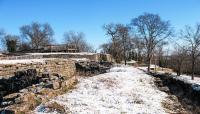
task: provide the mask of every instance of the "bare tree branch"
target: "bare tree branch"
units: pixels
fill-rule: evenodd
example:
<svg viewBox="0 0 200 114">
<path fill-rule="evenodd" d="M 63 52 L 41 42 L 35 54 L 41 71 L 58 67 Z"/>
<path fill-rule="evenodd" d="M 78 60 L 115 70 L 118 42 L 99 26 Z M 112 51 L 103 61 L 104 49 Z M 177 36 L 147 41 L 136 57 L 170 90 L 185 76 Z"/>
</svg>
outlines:
<svg viewBox="0 0 200 114">
<path fill-rule="evenodd" d="M 136 18 L 133 19 L 131 23 L 131 25 L 135 27 L 138 33 L 139 37 L 144 39 L 145 43 L 145 45 L 147 52 L 148 70 L 149 72 L 150 70 L 150 64 L 153 52 L 156 46 L 157 45 L 172 35 L 172 31 L 170 27 L 169 21 L 163 21 L 160 17 L 159 15 L 146 13 L 143 15 L 141 15 Z"/>
</svg>

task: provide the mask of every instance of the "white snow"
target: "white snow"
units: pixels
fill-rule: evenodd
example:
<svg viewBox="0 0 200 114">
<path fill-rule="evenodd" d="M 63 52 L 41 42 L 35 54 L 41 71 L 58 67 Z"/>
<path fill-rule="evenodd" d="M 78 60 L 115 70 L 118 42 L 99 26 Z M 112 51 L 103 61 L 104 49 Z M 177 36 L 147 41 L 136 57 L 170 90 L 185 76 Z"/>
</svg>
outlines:
<svg viewBox="0 0 200 114">
<path fill-rule="evenodd" d="M 184 75 L 176 76 L 176 78 L 177 78 L 186 82 L 187 82 L 200 85 L 200 77 L 194 77 L 194 80 L 191 79 L 191 76 L 183 74 Z M 175 73 L 172 74 L 177 75 Z"/>
<path fill-rule="evenodd" d="M 28 63 L 40 63 L 44 62 L 44 59 L 24 59 L 20 60 L 0 60 L 0 64 L 12 64 L 23 63 L 27 64 Z"/>
<path fill-rule="evenodd" d="M 85 58 L 70 58 L 71 60 L 79 62 L 80 61 L 91 61 L 89 59 Z"/>
<path fill-rule="evenodd" d="M 189 83 L 196 84 L 200 85 L 200 77 L 194 77 L 194 80 L 192 80 L 190 75 L 187 75 L 183 74 L 179 76 L 176 76 L 178 75 L 174 72 L 172 72 L 172 76 L 175 78 L 180 79 L 178 80 L 182 80 Z M 146 71 L 147 71 L 147 67 L 140 67 L 138 68 Z M 162 71 L 155 71 L 158 73 L 163 74 L 166 72 Z M 151 68 L 155 68 L 155 65 L 151 65 Z M 157 68 L 160 66 L 156 66 Z M 162 68 L 161 66 L 160 68 Z"/>
<path fill-rule="evenodd" d="M 126 61 L 126 63 L 129 65 L 133 65 L 138 62 L 134 60 L 129 60 L 131 61 Z M 125 63 L 125 61 L 120 62 L 123 64 Z"/>
<path fill-rule="evenodd" d="M 80 78 L 77 88 L 50 101 L 52 102 L 56 102 L 64 107 L 70 111 L 70 114 L 119 114 L 123 113 L 128 114 L 165 114 L 164 108 L 161 105 L 161 101 L 164 100 L 167 95 L 166 93 L 159 91 L 156 87 L 153 82 L 153 77 L 146 74 L 140 70 L 136 68 L 122 66 L 124 67 L 115 67 L 110 70 L 110 72 L 92 77 L 86 78 Z M 39 105 L 35 110 L 35 114 L 45 114 L 45 105 Z M 54 114 L 57 112 L 52 112 L 50 113 Z"/>
<path fill-rule="evenodd" d="M 127 61 L 127 63 L 131 64 L 136 63 L 138 62 L 134 60 L 130 60 L 132 61 Z"/>
<path fill-rule="evenodd" d="M 51 53 L 27 53 L 25 54 L 32 55 L 56 55 L 63 54 L 76 55 L 94 55 L 96 53 L 85 52 L 75 53 L 71 53 L 57 52 L 53 52 Z"/>
</svg>

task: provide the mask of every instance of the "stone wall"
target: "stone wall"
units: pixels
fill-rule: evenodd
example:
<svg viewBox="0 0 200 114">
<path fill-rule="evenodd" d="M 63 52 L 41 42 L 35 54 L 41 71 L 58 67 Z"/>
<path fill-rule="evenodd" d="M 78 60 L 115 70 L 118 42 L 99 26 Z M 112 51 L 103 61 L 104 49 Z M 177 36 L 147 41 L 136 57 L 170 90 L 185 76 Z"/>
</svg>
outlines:
<svg viewBox="0 0 200 114">
<path fill-rule="evenodd" d="M 92 61 L 96 61 L 96 62 L 101 60 L 103 58 L 108 62 L 112 62 L 112 58 L 110 54 L 106 54 L 92 53 L 38 53 L 40 54 L 35 54 L 31 55 L 31 54 L 19 56 L 18 54 L 18 56 L 14 56 L 0 57 L 0 60 L 16 60 L 31 59 L 36 59 L 51 58 L 62 58 L 66 59 L 73 58 L 84 58 L 88 59 Z"/>
<path fill-rule="evenodd" d="M 187 100 L 191 102 L 191 105 L 196 105 L 200 110 L 200 85 L 191 83 L 178 79 L 171 75 L 165 74 L 159 74 L 151 73 L 152 76 L 159 78 L 162 80 L 162 84 L 163 86 L 167 86 L 172 94 L 176 95 L 179 98 L 183 100 L 187 99 L 189 99 Z"/>
<path fill-rule="evenodd" d="M 75 64 L 73 61 L 65 59 L 45 59 L 47 60 L 43 60 L 40 62 L 27 63 L 9 64 L 1 64 L 1 68 L 0 73 L 1 77 L 0 80 L 0 102 L 2 96 L 13 93 L 13 92 L 17 92 L 22 89 L 32 85 L 35 84 L 42 82 L 47 83 L 44 85 L 55 88 L 60 88 L 60 83 L 65 80 L 68 80 L 73 77 L 76 71 Z"/>
<path fill-rule="evenodd" d="M 14 74 L 16 75 L 7 79 L 0 79 L 0 97 L 4 96 L 11 93 L 16 92 L 24 88 L 33 85 L 31 84 L 35 84 L 39 83 L 39 77 L 37 77 L 37 73 L 35 69 L 30 69 L 22 71 L 18 71 Z M 1 105 L 1 101 L 0 103 Z"/>
<path fill-rule="evenodd" d="M 43 58 L 67 58 L 65 59 L 70 58 L 84 58 L 88 59 L 92 61 L 96 61 L 97 62 L 101 60 L 101 56 L 103 55 L 106 59 L 106 61 L 111 62 L 112 62 L 112 59 L 110 54 L 100 54 L 95 53 L 91 54 L 55 54 L 43 55 Z"/>
<path fill-rule="evenodd" d="M 16 71 L 20 71 L 30 69 L 36 69 L 36 70 L 39 76 L 40 75 L 46 72 L 47 72 L 51 74 L 58 74 L 65 77 L 69 78 L 74 75 L 75 71 L 76 73 L 75 63 L 73 61 L 66 59 L 46 59 L 40 62 L 26 63 L 10 64 L 0 64 L 0 76 L 4 77 L 7 76 L 14 76 L 14 74 Z"/>
<path fill-rule="evenodd" d="M 54 59 L 50 58 L 52 59 L 42 59 L 36 62 L 37 61 L 32 61 L 31 64 L 29 60 L 22 62 L 24 63 L 19 63 L 15 64 L 11 62 L 5 62 L 7 63 L 5 64 L 0 64 L 1 69 L 0 70 L 0 76 L 1 74 L 0 83 L 0 112 L 1 114 L 1 110 L 5 108 L 10 110 L 27 112 L 28 110 L 32 110 L 33 108 L 41 103 L 46 101 L 54 96 L 56 96 L 62 92 L 66 92 L 76 81 L 75 75 L 76 71 L 75 62 L 71 60 L 67 59 Z M 40 93 L 44 91 L 47 91 L 44 95 Z M 33 97 L 33 99 L 30 99 L 29 96 Z M 50 98 L 49 95 L 53 95 Z"/>
</svg>

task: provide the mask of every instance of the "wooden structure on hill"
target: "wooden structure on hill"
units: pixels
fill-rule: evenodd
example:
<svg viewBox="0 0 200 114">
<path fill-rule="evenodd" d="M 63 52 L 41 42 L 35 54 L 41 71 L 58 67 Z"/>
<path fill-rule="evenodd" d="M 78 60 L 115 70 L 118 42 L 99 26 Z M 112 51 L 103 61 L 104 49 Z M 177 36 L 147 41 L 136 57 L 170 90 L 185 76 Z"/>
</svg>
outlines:
<svg viewBox="0 0 200 114">
<path fill-rule="evenodd" d="M 59 45 L 46 45 L 43 50 L 45 52 L 62 52 L 75 53 L 79 52 L 79 49 L 74 45 L 61 44 Z"/>
</svg>

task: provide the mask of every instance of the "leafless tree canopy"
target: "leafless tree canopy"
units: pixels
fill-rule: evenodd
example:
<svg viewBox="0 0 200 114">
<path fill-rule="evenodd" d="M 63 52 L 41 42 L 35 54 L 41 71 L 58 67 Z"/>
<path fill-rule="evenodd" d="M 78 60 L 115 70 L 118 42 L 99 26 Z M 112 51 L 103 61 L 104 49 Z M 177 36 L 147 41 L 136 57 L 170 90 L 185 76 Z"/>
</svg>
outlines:
<svg viewBox="0 0 200 114">
<path fill-rule="evenodd" d="M 192 68 L 192 79 L 194 79 L 194 72 L 196 64 L 196 61 L 200 55 L 200 24 L 197 24 L 195 28 L 189 27 L 191 26 L 186 26 L 184 31 L 183 29 L 182 31 L 182 35 L 185 40 L 188 44 L 187 43 L 188 49 L 188 51 L 191 58 Z"/>
<path fill-rule="evenodd" d="M 36 22 L 34 22 L 30 25 L 25 25 L 20 28 L 20 30 L 22 34 L 26 39 L 30 40 L 31 46 L 34 49 L 39 49 L 46 45 L 51 44 L 51 43 L 53 40 L 53 34 L 54 34 L 53 30 L 49 24 L 48 23 L 44 24 L 40 24 Z"/>
<path fill-rule="evenodd" d="M 176 71 L 178 76 L 180 76 L 182 72 L 182 69 L 184 62 L 187 58 L 187 52 L 186 47 L 182 46 L 181 48 L 179 45 L 175 47 L 175 51 L 173 52 L 171 56 L 172 62 L 172 68 Z"/>
<path fill-rule="evenodd" d="M 148 65 L 148 71 L 150 71 L 150 67 L 151 61 L 155 64 L 161 67 L 165 67 L 170 68 L 177 72 L 177 75 L 184 73 L 192 74 L 192 79 L 194 79 L 194 75 L 200 75 L 200 70 L 198 66 L 200 65 L 200 24 L 196 24 L 196 27 L 187 26 L 176 35 L 174 35 L 175 31 L 172 28 L 169 22 L 162 19 L 158 14 L 145 13 L 133 19 L 132 18 L 131 22 L 128 26 L 123 24 L 116 24 L 112 23 L 104 25 L 103 28 L 105 30 L 105 34 L 109 37 L 109 41 L 101 45 L 102 53 L 108 53 L 112 55 L 116 63 L 120 63 L 124 61 L 126 65 L 126 60 L 136 60 L 139 64 L 143 63 Z M 21 36 L 14 35 L 10 35 L 6 33 L 0 28 L 0 40 L 1 48 L 4 47 L 10 52 L 20 51 L 25 52 L 30 50 L 37 51 L 41 49 L 45 46 L 52 43 L 54 41 L 53 38 L 54 33 L 52 28 L 48 23 L 44 24 L 34 22 L 29 25 L 25 25 L 20 28 Z M 80 32 L 69 31 L 69 32 L 64 33 L 64 40 L 65 44 L 74 46 L 76 48 L 81 52 L 94 52 L 92 46 L 86 41 L 84 33 Z M 182 44 L 180 44 L 173 39 L 182 41 Z M 169 43 L 171 43 L 177 44 L 175 46 Z M 165 49 L 168 44 L 168 50 Z M 174 49 L 170 50 L 171 46 Z M 174 42 L 170 42 L 171 39 Z"/>
<path fill-rule="evenodd" d="M 0 29 L 0 46 L 2 46 L 4 41 L 4 34 L 5 34 L 3 29 Z"/>
<path fill-rule="evenodd" d="M 164 50 L 164 46 L 168 45 L 168 42 L 163 41 L 161 42 L 155 47 L 154 52 L 155 55 L 157 60 L 157 64 L 161 67 L 163 67 L 167 64 L 166 63 L 164 56 L 167 56 L 165 54 L 167 53 L 165 51 L 167 50 Z"/>
<path fill-rule="evenodd" d="M 84 52 L 92 52 L 93 50 L 91 46 L 86 42 L 85 38 L 85 34 L 81 32 L 80 32 L 68 31 L 70 32 L 66 32 L 64 35 L 64 42 L 69 45 L 73 45 L 77 48 L 78 48 L 79 51 Z"/>
<path fill-rule="evenodd" d="M 16 52 L 18 49 L 19 42 L 18 42 L 19 40 L 19 36 L 13 35 L 6 35 L 5 38 L 5 43 L 7 50 L 7 51 L 12 52 Z"/>
<path fill-rule="evenodd" d="M 120 24 L 116 24 L 110 23 L 112 24 L 104 25 L 103 28 L 106 32 L 106 35 L 111 36 L 112 43 L 113 42 L 115 42 L 116 41 L 118 37 L 117 34 L 118 30 L 117 27 L 121 25 Z"/>
<path fill-rule="evenodd" d="M 144 48 L 144 43 L 142 39 L 136 36 L 131 36 L 130 46 L 131 50 L 130 48 L 131 52 L 131 55 L 129 55 L 133 57 L 129 58 L 131 57 L 128 58 L 133 59 L 137 61 L 139 62 L 137 63 L 145 62 L 143 61 L 144 57 L 143 56 L 145 55 Z"/>
<path fill-rule="evenodd" d="M 105 43 L 100 46 L 101 50 L 102 48 L 101 53 L 107 54 L 110 54 L 111 52 L 111 47 L 112 43 L 108 42 L 109 43 Z"/>
<path fill-rule="evenodd" d="M 122 61 L 122 57 L 126 64 L 127 55 L 128 45 L 128 43 L 130 43 L 129 31 L 128 27 L 122 24 L 116 24 L 110 23 L 112 24 L 104 25 L 103 28 L 106 32 L 107 33 L 105 34 L 111 38 L 111 42 L 103 45 L 101 47 L 104 51 L 105 52 L 106 52 L 112 55 L 116 61 L 117 62 L 118 62 Z"/>
<path fill-rule="evenodd" d="M 123 50 L 123 56 L 125 64 L 126 66 L 127 56 L 127 52 L 129 47 L 130 39 L 129 30 L 127 26 L 122 25 L 118 25 L 117 27 L 118 35 L 117 35 L 121 41 L 122 46 Z"/>
<path fill-rule="evenodd" d="M 143 15 L 138 16 L 140 17 L 134 18 L 131 22 L 131 24 L 136 31 L 134 32 L 137 32 L 138 37 L 142 38 L 144 40 L 145 48 L 146 46 L 147 55 L 148 67 L 148 71 L 150 71 L 151 57 L 152 59 L 153 52 L 156 46 L 157 45 L 170 36 L 172 32 L 170 28 L 170 25 L 168 21 L 163 21 L 160 17 L 159 15 L 146 13 Z"/>
</svg>

